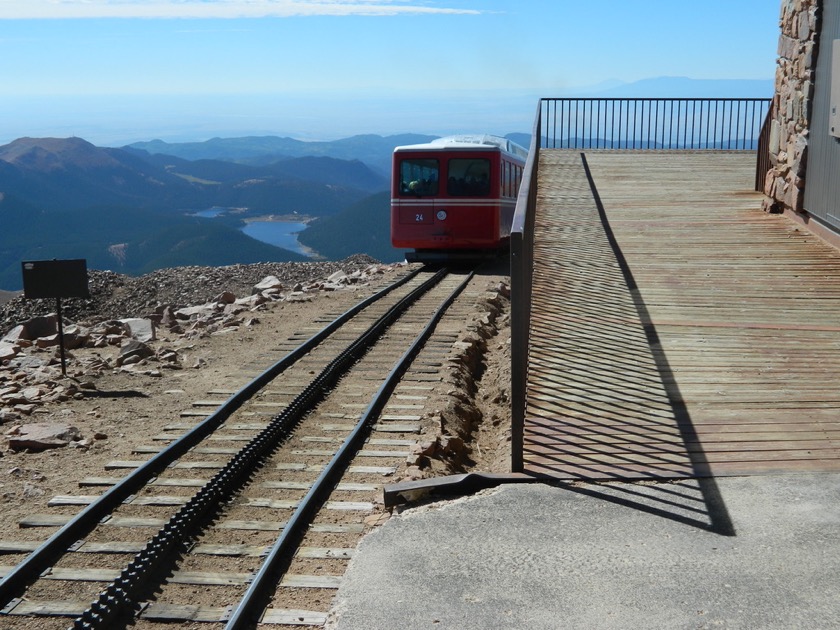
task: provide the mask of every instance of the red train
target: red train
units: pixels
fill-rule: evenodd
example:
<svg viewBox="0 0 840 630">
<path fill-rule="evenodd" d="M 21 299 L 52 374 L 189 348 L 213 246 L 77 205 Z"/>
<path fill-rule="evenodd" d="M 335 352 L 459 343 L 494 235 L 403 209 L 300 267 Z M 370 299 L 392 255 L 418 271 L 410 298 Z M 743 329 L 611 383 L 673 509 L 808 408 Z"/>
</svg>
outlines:
<svg viewBox="0 0 840 630">
<path fill-rule="evenodd" d="M 493 256 L 507 248 L 515 205 L 528 152 L 522 147 L 504 138 L 486 135 L 445 137 L 425 144 L 396 147 L 393 154 L 391 206 L 391 240 L 394 247 L 415 249 L 406 257 L 410 261 L 432 262 Z"/>
</svg>

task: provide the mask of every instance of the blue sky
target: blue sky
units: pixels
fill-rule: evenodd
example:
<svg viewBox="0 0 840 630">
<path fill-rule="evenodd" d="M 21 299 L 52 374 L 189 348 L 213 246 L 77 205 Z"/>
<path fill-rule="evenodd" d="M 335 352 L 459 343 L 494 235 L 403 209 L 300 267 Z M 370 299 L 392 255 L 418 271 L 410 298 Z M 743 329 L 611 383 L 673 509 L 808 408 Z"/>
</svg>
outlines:
<svg viewBox="0 0 840 630">
<path fill-rule="evenodd" d="M 673 0 L 280 0 L 0 0 L 0 144 L 23 135 L 77 135 L 104 145 L 158 137 L 179 140 L 262 132 L 306 138 L 332 138 L 359 133 L 486 131 L 497 133 L 529 130 L 537 97 L 594 92 L 593 86 L 609 81 L 631 82 L 651 77 L 682 76 L 698 79 L 773 79 L 778 35 L 779 0 L 706 0 L 701 3 Z"/>
</svg>

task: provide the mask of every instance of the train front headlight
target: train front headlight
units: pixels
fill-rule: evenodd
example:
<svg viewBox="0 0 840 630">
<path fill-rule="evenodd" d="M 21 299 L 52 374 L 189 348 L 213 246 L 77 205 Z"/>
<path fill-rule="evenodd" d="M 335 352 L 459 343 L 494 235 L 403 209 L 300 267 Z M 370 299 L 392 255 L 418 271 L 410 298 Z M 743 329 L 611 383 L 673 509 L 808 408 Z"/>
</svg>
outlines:
<svg viewBox="0 0 840 630">
<path fill-rule="evenodd" d="M 445 210 L 439 210 L 436 214 L 437 219 L 441 221 L 445 220 L 447 218 L 447 214 Z"/>
</svg>

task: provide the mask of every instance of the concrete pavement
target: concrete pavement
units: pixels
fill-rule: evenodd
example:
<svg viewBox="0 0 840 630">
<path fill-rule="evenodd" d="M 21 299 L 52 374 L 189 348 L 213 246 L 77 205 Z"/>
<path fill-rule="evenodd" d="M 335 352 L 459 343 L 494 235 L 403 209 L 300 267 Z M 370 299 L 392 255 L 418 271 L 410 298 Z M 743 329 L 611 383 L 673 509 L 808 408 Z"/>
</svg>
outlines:
<svg viewBox="0 0 840 630">
<path fill-rule="evenodd" d="M 452 501 L 443 501 L 403 511 L 363 540 L 340 589 L 328 627 L 343 630 L 445 629 L 458 630 L 524 629 L 779 628 L 840 628 L 840 474 L 804 474 L 735 478 L 662 484 L 509 485 Z"/>
</svg>

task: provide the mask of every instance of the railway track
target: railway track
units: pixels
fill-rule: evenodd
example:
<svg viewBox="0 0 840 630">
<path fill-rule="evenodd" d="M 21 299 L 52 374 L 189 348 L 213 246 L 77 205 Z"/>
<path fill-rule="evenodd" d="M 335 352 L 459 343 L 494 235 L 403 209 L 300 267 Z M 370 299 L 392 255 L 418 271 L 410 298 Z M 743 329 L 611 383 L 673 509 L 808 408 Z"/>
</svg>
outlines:
<svg viewBox="0 0 840 630">
<path fill-rule="evenodd" d="M 332 597 L 359 537 L 381 512 L 381 485 L 404 461 L 419 429 L 414 411 L 430 386 L 419 380 L 400 385 L 400 379 L 435 331 L 438 323 L 473 275 L 423 269 L 405 276 L 336 319 L 237 392 L 214 392 L 229 399 L 199 402 L 215 409 L 197 424 L 175 423 L 134 451 L 149 458 L 109 463 L 107 474 L 81 479 L 81 495 L 52 497 L 52 513 L 31 516 L 20 526 L 53 528 L 54 533 L 40 545 L 2 543 L 5 553 L 32 552 L 16 565 L 4 567 L 0 593 L 4 628 L 155 628 L 176 622 L 228 628 L 317 626 L 324 624 Z M 445 335 L 437 344 L 446 352 L 456 339 Z"/>
</svg>

